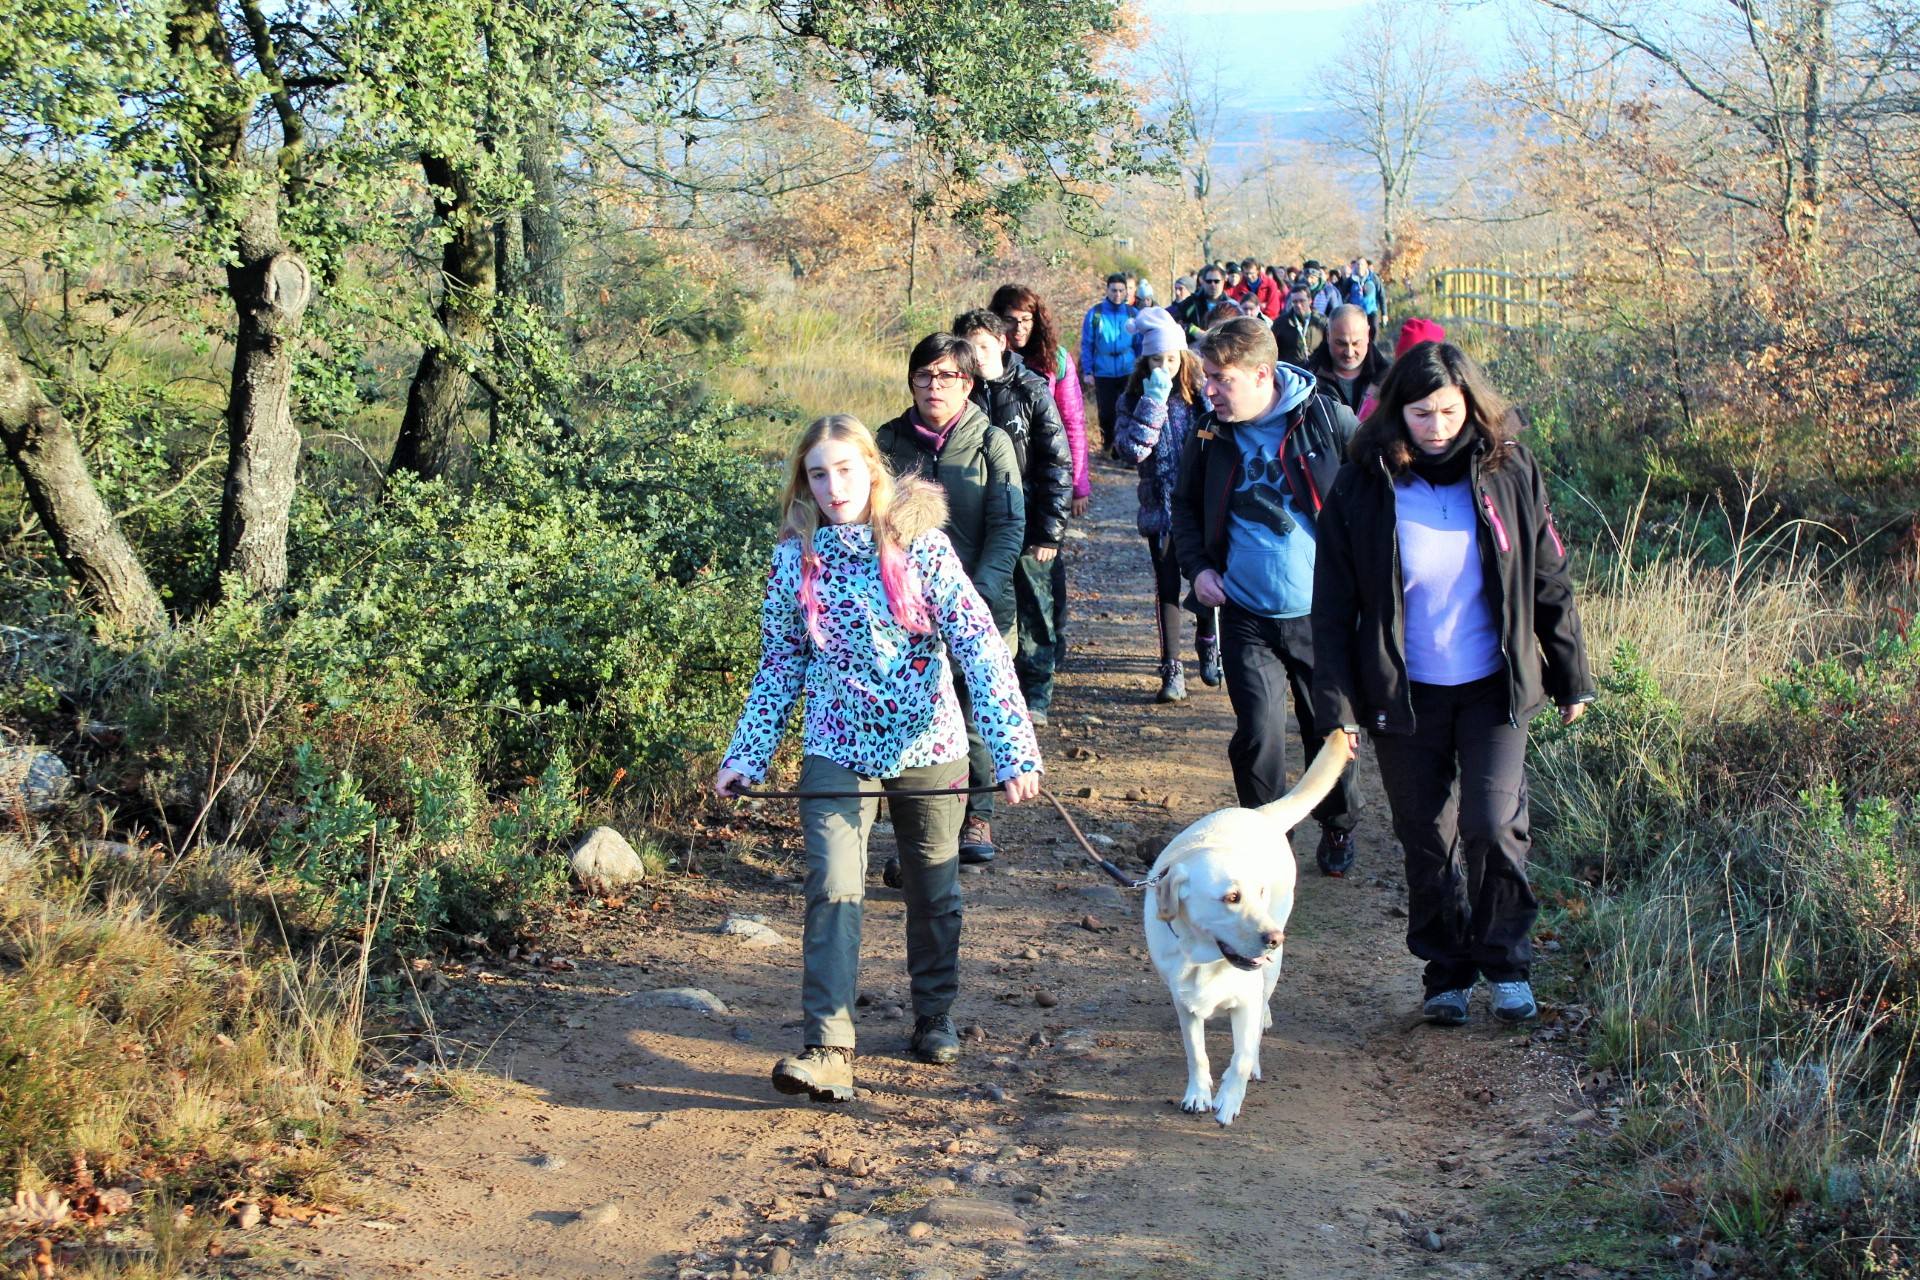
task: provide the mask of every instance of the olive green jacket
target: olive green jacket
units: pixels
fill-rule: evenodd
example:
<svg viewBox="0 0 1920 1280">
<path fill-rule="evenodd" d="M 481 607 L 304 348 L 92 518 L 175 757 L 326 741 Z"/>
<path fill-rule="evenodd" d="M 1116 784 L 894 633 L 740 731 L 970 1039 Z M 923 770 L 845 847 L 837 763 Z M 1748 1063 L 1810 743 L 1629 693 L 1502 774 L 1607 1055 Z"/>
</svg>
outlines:
<svg viewBox="0 0 1920 1280">
<path fill-rule="evenodd" d="M 939 484 L 945 492 L 950 515 L 944 528 L 962 564 L 1003 632 L 1016 620 L 1011 577 L 1024 545 L 1026 518 L 1022 481 L 1013 440 L 970 403 L 936 457 L 916 432 L 907 413 L 887 422 L 876 433 L 877 444 L 897 477 L 916 473 Z"/>
</svg>

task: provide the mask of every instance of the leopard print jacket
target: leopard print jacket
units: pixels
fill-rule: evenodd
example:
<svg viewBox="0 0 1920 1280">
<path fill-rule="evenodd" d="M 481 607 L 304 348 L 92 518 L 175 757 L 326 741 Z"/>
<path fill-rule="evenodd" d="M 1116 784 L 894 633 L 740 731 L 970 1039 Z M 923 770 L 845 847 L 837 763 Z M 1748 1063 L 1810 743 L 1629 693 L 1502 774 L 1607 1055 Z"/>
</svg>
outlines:
<svg viewBox="0 0 1920 1280">
<path fill-rule="evenodd" d="M 891 778 L 908 769 L 957 760 L 968 754 L 965 726 L 954 691 L 949 652 L 968 681 L 976 724 L 992 755 L 996 782 L 1042 768 L 1038 746 L 1007 647 L 943 531 L 944 505 L 936 486 L 906 482 L 894 518 L 903 535 L 921 529 L 907 545 L 908 585 L 923 592 L 934 633 L 916 635 L 897 622 L 888 605 L 871 530 L 866 523 L 823 527 L 816 531 L 819 643 L 810 635 L 799 599 L 802 555 L 797 539 L 785 538 L 775 549 L 763 606 L 761 660 L 723 764 L 755 783 L 763 781 L 796 699 L 805 694 L 803 748 L 867 777 Z M 939 519 L 925 522 L 936 506 Z"/>
</svg>

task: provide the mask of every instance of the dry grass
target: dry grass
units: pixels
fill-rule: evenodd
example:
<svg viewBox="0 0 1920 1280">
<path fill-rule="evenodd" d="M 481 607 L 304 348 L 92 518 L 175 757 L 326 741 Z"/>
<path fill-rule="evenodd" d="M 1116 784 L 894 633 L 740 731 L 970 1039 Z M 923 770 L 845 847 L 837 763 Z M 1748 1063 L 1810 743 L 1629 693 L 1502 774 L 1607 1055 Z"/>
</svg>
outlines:
<svg viewBox="0 0 1920 1280">
<path fill-rule="evenodd" d="M 1920 1031 L 1920 941 L 1911 917 L 1920 889 L 1909 796 L 1886 806 L 1805 793 L 1799 738 L 1783 729 L 1757 760 L 1781 782 L 1749 793 L 1782 797 L 1756 809 L 1721 794 L 1711 769 L 1730 730 L 1780 724 L 1767 688 L 1800 660 L 1862 653 L 1870 615 L 1868 582 L 1795 552 L 1789 531 L 1770 540 L 1737 540 L 1732 560 L 1706 564 L 1682 522 L 1651 555 L 1636 514 L 1612 554 L 1596 558 L 1581 605 L 1597 669 L 1612 669 L 1593 713 L 1572 733 L 1545 731 L 1531 771 L 1542 814 L 1543 884 L 1576 900 L 1560 927 L 1586 954 L 1582 994 L 1596 1009 L 1590 1050 L 1597 1064 L 1623 1072 L 1630 1107 L 1614 1149 L 1644 1204 L 1657 1207 L 1661 1227 L 1737 1244 L 1762 1266 L 1812 1256 L 1801 1275 L 1862 1276 L 1913 1258 L 1912 1213 L 1920 1201 L 1920 1094 L 1911 1075 Z M 1570 872 L 1605 876 L 1597 892 Z"/>
<path fill-rule="evenodd" d="M 217 916 L 170 917 L 166 885 L 124 870 L 58 875 L 44 868 L 62 864 L 58 851 L 34 850 L 41 869 L 16 869 L 0 883 L 0 1057 L 10 1065 L 0 1096 L 0 1142 L 7 1154 L 5 1190 L 71 1189 L 75 1159 L 83 1159 L 100 1187 L 127 1184 L 141 1188 L 139 1201 L 151 1215 L 162 1202 L 213 1199 L 228 1193 L 272 1191 L 304 1200 L 329 1200 L 341 1190 L 330 1142 L 354 1103 L 363 1051 L 360 990 L 351 968 L 292 956 L 287 948 L 238 931 Z M 139 1265 L 156 1275 L 171 1273 L 162 1239 Z"/>
</svg>

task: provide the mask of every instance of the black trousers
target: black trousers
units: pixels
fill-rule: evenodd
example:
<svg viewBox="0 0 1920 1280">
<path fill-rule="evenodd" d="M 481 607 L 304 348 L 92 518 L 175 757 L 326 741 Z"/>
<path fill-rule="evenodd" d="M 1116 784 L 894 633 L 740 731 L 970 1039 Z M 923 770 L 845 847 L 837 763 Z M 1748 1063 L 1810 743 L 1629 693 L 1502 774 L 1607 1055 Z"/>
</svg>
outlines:
<svg viewBox="0 0 1920 1280">
<path fill-rule="evenodd" d="M 1237 723 L 1228 751 L 1240 805 L 1257 808 L 1286 793 L 1285 708 L 1290 688 L 1305 760 L 1309 763 L 1324 741 L 1325 730 L 1314 723 L 1310 697 L 1313 658 L 1311 618 L 1273 619 L 1256 616 L 1229 602 L 1221 608 L 1219 626 L 1226 686 Z M 1352 769 L 1348 769 L 1330 794 L 1312 813 L 1324 829 L 1349 832 L 1357 822 L 1357 797 Z"/>
<path fill-rule="evenodd" d="M 1154 575 L 1160 653 L 1159 658 L 1162 668 L 1181 660 L 1182 652 L 1179 635 L 1184 611 L 1181 604 L 1183 580 L 1177 559 L 1165 536 L 1146 535 Z M 1194 635 L 1196 655 L 1202 645 L 1216 638 L 1219 610 L 1202 606 L 1195 620 Z"/>
<path fill-rule="evenodd" d="M 1408 947 L 1425 962 L 1425 993 L 1471 987 L 1479 976 L 1492 982 L 1528 979 L 1532 957 L 1530 933 L 1539 909 L 1525 873 L 1530 850 L 1530 824 L 1525 771 L 1526 730 L 1509 723 L 1507 676 L 1500 674 L 1462 686 L 1411 685 L 1416 729 L 1411 735 L 1371 735 L 1397 836 L 1404 850 L 1409 894 Z"/>
<path fill-rule="evenodd" d="M 1088 446 L 1091 454 L 1106 454 L 1111 452 L 1118 429 L 1118 400 L 1128 380 L 1126 376 L 1116 377 L 1094 377 L 1094 385 L 1099 431 L 1097 438 L 1089 423 Z"/>
</svg>

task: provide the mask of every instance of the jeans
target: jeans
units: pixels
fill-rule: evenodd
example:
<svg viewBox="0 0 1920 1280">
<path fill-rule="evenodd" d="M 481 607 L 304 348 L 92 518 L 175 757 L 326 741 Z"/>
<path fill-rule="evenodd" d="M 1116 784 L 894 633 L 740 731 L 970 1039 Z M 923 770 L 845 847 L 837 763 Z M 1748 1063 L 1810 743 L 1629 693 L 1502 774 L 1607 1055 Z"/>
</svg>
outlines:
<svg viewBox="0 0 1920 1280">
<path fill-rule="evenodd" d="M 1310 696 L 1313 658 L 1311 618 L 1270 619 L 1254 615 L 1229 602 L 1220 611 L 1220 637 L 1226 686 L 1235 713 L 1236 729 L 1227 749 L 1240 805 L 1255 808 L 1277 799 L 1287 791 L 1284 732 L 1286 699 L 1290 689 L 1306 763 L 1312 761 L 1326 735 L 1313 721 Z M 1352 769 L 1347 770 L 1331 793 L 1312 813 L 1326 831 L 1351 831 L 1357 820 L 1357 796 Z"/>
<path fill-rule="evenodd" d="M 809 754 L 803 760 L 800 791 L 862 791 L 860 799 L 802 799 L 799 809 L 806 856 L 802 1002 L 806 1045 L 853 1047 L 868 840 L 881 794 L 892 790 L 965 785 L 965 760 L 907 770 L 895 779 L 865 778 L 823 757 Z M 958 989 L 958 954 L 962 909 L 958 878 L 958 840 L 965 805 L 957 795 L 888 799 L 901 861 L 902 886 L 906 905 L 907 960 L 915 1016 L 949 1013 Z"/>
<path fill-rule="evenodd" d="M 1410 735 L 1371 734 L 1396 833 L 1404 851 L 1409 895 L 1408 947 L 1425 962 L 1426 994 L 1472 986 L 1478 976 L 1496 982 L 1528 979 L 1532 957 L 1530 933 L 1539 909 L 1525 872 L 1530 851 L 1530 824 L 1525 771 L 1526 730 L 1509 722 L 1507 676 L 1502 673 L 1461 686 L 1410 685 L 1416 730 Z"/>
</svg>

